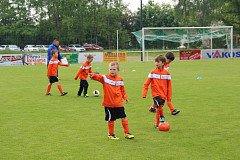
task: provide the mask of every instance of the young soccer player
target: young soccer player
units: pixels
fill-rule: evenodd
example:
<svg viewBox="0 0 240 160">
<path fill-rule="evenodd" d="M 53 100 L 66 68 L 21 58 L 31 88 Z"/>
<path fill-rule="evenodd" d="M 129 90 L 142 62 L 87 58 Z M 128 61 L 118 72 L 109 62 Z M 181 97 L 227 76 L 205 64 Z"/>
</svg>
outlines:
<svg viewBox="0 0 240 160">
<path fill-rule="evenodd" d="M 116 62 L 111 62 L 109 65 L 109 74 L 105 75 L 101 75 L 92 73 L 90 75 L 91 79 L 101 82 L 103 86 L 104 95 L 102 105 L 104 106 L 105 110 L 105 120 L 108 121 L 108 138 L 111 139 L 120 139 L 114 135 L 114 124 L 115 120 L 121 118 L 126 140 L 127 139 L 132 139 L 135 137 L 129 131 L 128 122 L 122 101 L 122 98 L 127 104 L 128 100 L 124 86 L 123 80 L 119 75 L 118 77 L 119 68 L 119 64 Z"/>
<path fill-rule="evenodd" d="M 50 92 L 52 84 L 56 82 L 58 82 L 58 86 L 57 84 L 59 90 L 61 94 L 61 96 L 65 96 L 68 92 L 63 92 L 63 90 L 61 86 L 60 82 L 57 76 L 58 68 L 59 64 L 60 66 L 64 66 L 68 67 L 70 65 L 68 64 L 64 64 L 58 60 L 58 50 L 54 50 L 50 51 L 52 52 L 52 57 L 50 61 L 49 62 L 48 67 L 48 71 L 47 75 L 49 79 L 49 83 L 50 82 L 47 87 L 46 94 L 48 96 L 52 94 Z"/>
<path fill-rule="evenodd" d="M 171 52 L 167 52 L 165 56 L 166 58 L 166 62 L 164 66 L 164 69 L 168 71 L 169 71 L 170 65 L 170 64 L 175 58 L 174 54 Z M 169 108 L 172 115 L 176 115 L 181 111 L 179 110 L 174 108 L 173 103 L 172 105 L 171 99 L 167 99 L 166 102 L 167 100 L 167 104 Z M 156 112 L 156 108 L 154 104 L 152 104 L 149 109 L 150 112 Z"/>
<path fill-rule="evenodd" d="M 166 62 L 166 58 L 161 55 L 159 55 L 159 56 L 155 58 L 155 62 L 156 68 L 150 72 L 147 79 L 144 84 L 142 92 L 142 97 L 145 98 L 146 98 L 148 89 L 148 87 L 151 83 L 151 91 L 153 100 L 156 107 L 156 119 L 154 127 L 157 128 L 160 122 L 164 122 L 165 120 L 164 114 L 163 107 L 164 104 L 166 99 L 171 99 L 172 93 L 171 77 L 169 72 L 168 71 L 164 69 L 164 65 Z"/>
<path fill-rule="evenodd" d="M 82 64 L 79 70 L 74 79 L 77 80 L 79 77 L 80 81 L 80 85 L 79 90 L 77 94 L 78 96 L 82 96 L 81 95 L 84 90 L 83 96 L 85 97 L 88 97 L 87 91 L 88 93 L 88 89 L 89 83 L 88 85 L 87 78 L 89 73 L 92 73 L 91 63 L 93 60 L 93 55 L 89 54 L 87 57 L 87 60 L 84 62 Z"/>
</svg>

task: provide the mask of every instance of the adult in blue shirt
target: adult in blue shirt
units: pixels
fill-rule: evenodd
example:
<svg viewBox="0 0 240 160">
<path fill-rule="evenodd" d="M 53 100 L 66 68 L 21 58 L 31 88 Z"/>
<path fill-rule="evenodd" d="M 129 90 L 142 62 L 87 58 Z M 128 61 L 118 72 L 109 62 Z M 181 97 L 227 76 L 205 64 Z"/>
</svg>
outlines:
<svg viewBox="0 0 240 160">
<path fill-rule="evenodd" d="M 54 50 L 58 50 L 58 60 L 61 61 L 62 57 L 60 53 L 59 44 L 59 40 L 58 39 L 54 39 L 53 43 L 49 46 L 48 51 L 48 57 L 47 64 L 48 66 L 50 59 L 51 61 L 52 55 L 51 51 L 54 49 Z"/>
</svg>

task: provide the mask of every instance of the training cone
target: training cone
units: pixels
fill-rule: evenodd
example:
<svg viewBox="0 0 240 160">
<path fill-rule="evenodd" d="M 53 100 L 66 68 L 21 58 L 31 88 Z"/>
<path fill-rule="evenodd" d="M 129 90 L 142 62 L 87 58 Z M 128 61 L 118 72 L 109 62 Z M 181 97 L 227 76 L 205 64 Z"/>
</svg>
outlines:
<svg viewBox="0 0 240 160">
<path fill-rule="evenodd" d="M 202 76 L 198 76 L 197 79 L 198 80 L 202 80 L 203 79 Z"/>
<path fill-rule="evenodd" d="M 170 126 L 168 122 L 162 122 L 164 123 L 159 123 L 159 126 L 158 127 L 160 131 L 169 131 L 170 130 Z"/>
</svg>

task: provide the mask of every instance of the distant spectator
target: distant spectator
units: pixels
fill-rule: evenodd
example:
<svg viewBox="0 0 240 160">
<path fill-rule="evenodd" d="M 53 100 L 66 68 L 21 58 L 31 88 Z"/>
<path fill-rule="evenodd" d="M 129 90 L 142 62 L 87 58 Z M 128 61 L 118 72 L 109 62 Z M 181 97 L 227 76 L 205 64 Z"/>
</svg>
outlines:
<svg viewBox="0 0 240 160">
<path fill-rule="evenodd" d="M 49 46 L 48 51 L 48 57 L 47 64 L 48 66 L 50 59 L 51 61 L 52 56 L 51 51 L 54 50 L 58 50 L 58 60 L 61 61 L 62 57 L 60 53 L 59 44 L 59 40 L 58 39 L 54 39 L 53 43 Z"/>
<path fill-rule="evenodd" d="M 26 65 L 24 64 L 29 65 L 25 60 L 26 56 L 26 55 L 24 52 L 22 55 L 22 59 L 21 57 L 23 65 Z"/>
</svg>

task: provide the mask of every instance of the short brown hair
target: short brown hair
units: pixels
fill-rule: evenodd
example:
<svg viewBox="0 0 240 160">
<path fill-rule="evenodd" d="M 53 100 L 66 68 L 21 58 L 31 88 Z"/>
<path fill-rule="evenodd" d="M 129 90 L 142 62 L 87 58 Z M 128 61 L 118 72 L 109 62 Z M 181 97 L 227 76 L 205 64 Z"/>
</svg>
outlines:
<svg viewBox="0 0 240 160">
<path fill-rule="evenodd" d="M 54 55 L 56 51 L 57 52 L 59 51 L 54 49 L 52 51 L 51 49 L 51 54 Z"/>
<path fill-rule="evenodd" d="M 87 55 L 87 59 L 92 59 L 93 57 L 93 55 L 89 54 Z"/>
<path fill-rule="evenodd" d="M 165 56 L 166 58 L 172 61 L 176 58 L 175 57 L 173 53 L 171 52 L 167 52 Z"/>
<path fill-rule="evenodd" d="M 164 56 L 160 55 L 155 58 L 155 62 L 160 62 L 160 61 L 164 63 L 166 63 L 166 58 Z"/>
</svg>

